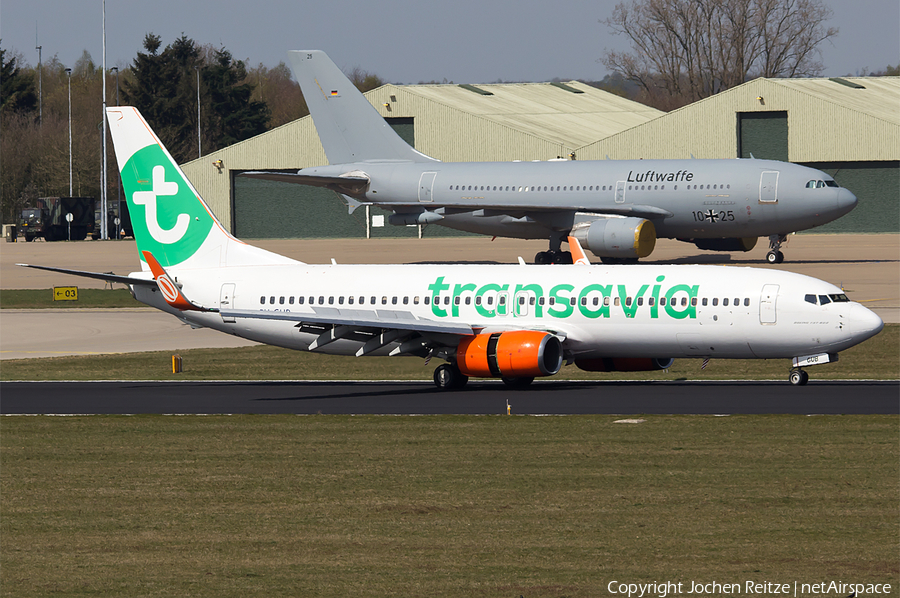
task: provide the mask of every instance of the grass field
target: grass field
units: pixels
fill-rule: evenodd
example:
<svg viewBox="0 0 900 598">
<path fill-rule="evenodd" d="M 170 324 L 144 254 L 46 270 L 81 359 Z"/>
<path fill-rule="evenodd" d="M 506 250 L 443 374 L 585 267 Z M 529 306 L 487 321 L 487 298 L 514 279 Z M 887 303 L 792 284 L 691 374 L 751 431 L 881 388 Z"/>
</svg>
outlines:
<svg viewBox="0 0 900 598">
<path fill-rule="evenodd" d="M 310 380 L 378 380 L 382 379 L 413 380 L 430 379 L 436 362 L 426 366 L 422 359 L 414 357 L 373 357 L 359 358 L 294 351 L 267 346 L 230 349 L 197 349 L 177 352 L 183 357 L 184 373 L 171 373 L 171 352 L 158 352 L 0 361 L 0 380 Z M 701 370 L 701 360 L 681 359 L 668 372 L 588 373 L 571 366 L 565 367 L 556 377 L 560 379 L 716 380 L 727 379 L 786 379 L 790 366 L 790 360 L 712 360 L 705 370 Z M 880 334 L 862 344 L 841 353 L 839 362 L 808 369 L 812 378 L 835 379 L 900 379 L 900 325 L 887 325 Z"/>
<path fill-rule="evenodd" d="M 617 423 L 613 416 L 541 417 L 507 416 L 361 417 L 335 416 L 43 417 L 3 417 L 0 439 L 2 504 L 0 569 L 2 596 L 453 596 L 478 597 L 608 596 L 608 582 L 740 582 L 817 583 L 821 581 L 892 584 L 892 596 L 898 596 L 898 419 L 890 416 L 647 416 L 643 423 Z"/>
<path fill-rule="evenodd" d="M 129 308 L 146 307 L 145 305 L 135 300 L 127 289 L 121 288 L 111 290 L 107 289 L 78 288 L 78 299 L 74 301 L 53 301 L 53 289 L 7 289 L 0 291 L 0 309 L 27 309 L 66 308 L 76 309 L 81 308 Z"/>
</svg>

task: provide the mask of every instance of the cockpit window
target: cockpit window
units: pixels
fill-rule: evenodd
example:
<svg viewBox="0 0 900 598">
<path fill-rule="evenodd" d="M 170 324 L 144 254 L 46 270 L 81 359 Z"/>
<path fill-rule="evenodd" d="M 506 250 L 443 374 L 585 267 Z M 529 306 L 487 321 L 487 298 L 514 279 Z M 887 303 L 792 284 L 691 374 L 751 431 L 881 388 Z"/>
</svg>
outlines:
<svg viewBox="0 0 900 598">
<path fill-rule="evenodd" d="M 807 182 L 806 187 L 807 188 L 815 188 L 816 186 L 816 182 L 815 180 L 811 180 Z"/>
<path fill-rule="evenodd" d="M 833 180 L 827 180 L 825 181 L 824 181 L 826 186 L 836 188 L 840 186 Z"/>
<path fill-rule="evenodd" d="M 816 305 L 826 305 L 833 302 L 837 303 L 842 302 L 850 302 L 849 298 L 844 294 L 834 294 L 824 295 L 806 294 L 803 299 L 809 303 Z"/>
</svg>

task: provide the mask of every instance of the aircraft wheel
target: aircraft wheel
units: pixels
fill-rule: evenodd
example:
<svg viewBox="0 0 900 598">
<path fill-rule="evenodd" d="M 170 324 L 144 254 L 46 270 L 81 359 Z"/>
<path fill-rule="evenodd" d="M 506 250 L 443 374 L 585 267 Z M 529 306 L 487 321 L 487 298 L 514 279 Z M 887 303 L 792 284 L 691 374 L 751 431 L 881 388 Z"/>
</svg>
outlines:
<svg viewBox="0 0 900 598">
<path fill-rule="evenodd" d="M 467 383 L 468 377 L 462 374 L 454 364 L 442 364 L 435 369 L 433 378 L 435 384 L 438 388 L 443 390 L 461 388 Z"/>
<path fill-rule="evenodd" d="M 799 369 L 794 369 L 790 371 L 789 379 L 792 385 L 798 386 L 802 386 L 808 383 L 809 377 L 807 372 L 803 370 Z"/>
<path fill-rule="evenodd" d="M 559 252 L 553 255 L 553 264 L 572 264 L 573 260 L 571 252 L 568 251 L 564 252 Z"/>
<path fill-rule="evenodd" d="M 769 264 L 774 264 L 779 263 L 778 260 L 778 253 L 780 252 L 771 251 L 766 254 L 766 259 Z"/>
<path fill-rule="evenodd" d="M 784 255 L 782 251 L 777 251 L 776 254 L 776 263 L 779 264 L 783 263 L 784 259 Z"/>
<path fill-rule="evenodd" d="M 535 255 L 534 262 L 536 264 L 547 264 L 552 263 L 552 254 L 549 252 L 539 252 Z"/>
<path fill-rule="evenodd" d="M 532 377 L 502 377 L 501 379 L 505 385 L 511 388 L 517 389 L 524 388 L 528 386 L 533 382 L 534 378 Z"/>
</svg>

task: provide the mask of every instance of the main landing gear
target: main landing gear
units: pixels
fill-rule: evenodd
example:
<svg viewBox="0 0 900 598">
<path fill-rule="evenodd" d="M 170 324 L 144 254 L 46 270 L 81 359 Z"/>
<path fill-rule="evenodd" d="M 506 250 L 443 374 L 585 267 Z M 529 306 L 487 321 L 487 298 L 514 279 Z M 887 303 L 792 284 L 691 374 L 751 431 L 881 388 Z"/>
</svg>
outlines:
<svg viewBox="0 0 900 598">
<path fill-rule="evenodd" d="M 461 372 L 455 363 L 445 363 L 437 367 L 434 372 L 433 379 L 437 388 L 444 390 L 459 389 L 465 386 L 468 381 L 468 377 Z"/>
<path fill-rule="evenodd" d="M 552 237 L 549 241 L 549 250 L 545 252 L 539 252 L 535 255 L 534 264 L 573 264 L 571 252 L 565 252 L 561 251 L 562 238 L 556 237 Z"/>
<path fill-rule="evenodd" d="M 788 239 L 786 234 L 769 235 L 769 243 L 770 251 L 766 254 L 766 259 L 769 264 L 781 264 L 784 260 L 784 254 L 780 251 L 782 244 Z"/>
<path fill-rule="evenodd" d="M 793 368 L 790 372 L 789 376 L 789 380 L 791 384 L 797 386 L 801 386 L 806 385 L 809 380 L 809 376 L 807 372 L 799 368 Z"/>
</svg>

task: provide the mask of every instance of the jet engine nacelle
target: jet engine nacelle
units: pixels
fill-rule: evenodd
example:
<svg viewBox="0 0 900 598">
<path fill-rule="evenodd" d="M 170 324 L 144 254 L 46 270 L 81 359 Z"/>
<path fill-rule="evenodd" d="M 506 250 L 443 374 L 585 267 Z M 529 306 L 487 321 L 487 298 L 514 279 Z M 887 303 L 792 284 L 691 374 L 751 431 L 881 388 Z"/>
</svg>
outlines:
<svg viewBox="0 0 900 598">
<path fill-rule="evenodd" d="M 694 239 L 693 242 L 699 249 L 717 251 L 737 251 L 746 252 L 750 251 L 757 245 L 758 237 L 748 237 L 746 238 L 703 239 Z"/>
<path fill-rule="evenodd" d="M 546 332 L 521 330 L 464 337 L 457 347 L 457 366 L 464 375 L 472 377 L 497 377 L 512 378 L 550 376 L 556 374 L 562 366 L 563 356 L 561 341 L 555 336 Z"/>
<path fill-rule="evenodd" d="M 651 254 L 655 247 L 656 237 L 655 227 L 651 221 L 645 219 L 630 217 L 623 218 L 599 218 L 584 226 L 573 228 L 571 233 L 581 244 L 599 257 L 628 258 L 633 259 L 646 257 Z"/>
<path fill-rule="evenodd" d="M 595 358 L 591 359 L 576 359 L 574 362 L 577 367 L 585 371 L 598 372 L 611 372 L 615 371 L 622 372 L 649 371 L 668 369 L 673 365 L 675 359 L 669 358 Z"/>
</svg>

